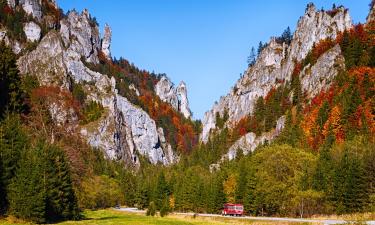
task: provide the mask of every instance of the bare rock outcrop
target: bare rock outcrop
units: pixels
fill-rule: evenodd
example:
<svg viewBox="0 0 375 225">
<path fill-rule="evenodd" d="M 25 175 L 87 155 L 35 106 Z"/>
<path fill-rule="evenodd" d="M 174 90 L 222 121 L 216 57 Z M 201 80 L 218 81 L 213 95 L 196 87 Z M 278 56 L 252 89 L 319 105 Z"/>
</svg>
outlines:
<svg viewBox="0 0 375 225">
<path fill-rule="evenodd" d="M 105 56 L 109 59 L 111 58 L 111 54 L 110 50 L 112 35 L 112 31 L 108 24 L 106 24 L 104 30 L 104 34 L 101 43 L 101 49 Z"/>
<path fill-rule="evenodd" d="M 352 27 L 352 22 L 348 10 L 343 7 L 337 8 L 334 13 L 329 13 L 325 11 L 317 10 L 313 4 L 309 4 L 306 9 L 305 15 L 299 19 L 291 44 L 279 43 L 273 38 L 259 55 L 255 65 L 249 68 L 241 79 L 234 85 L 229 94 L 219 100 L 205 115 L 203 121 L 203 130 L 200 137 L 202 142 L 207 142 L 212 130 L 216 128 L 216 113 L 223 116 L 224 112 L 228 111 L 229 119 L 224 126 L 231 127 L 238 121 L 245 116 L 253 113 L 255 103 L 258 98 L 266 95 L 273 88 L 278 86 L 280 82 L 287 82 L 291 80 L 291 76 L 295 66 L 295 63 L 303 60 L 311 50 L 315 44 L 324 39 L 328 38 L 335 39 L 338 33 L 343 31 Z M 326 70 L 319 71 L 318 66 L 314 67 L 314 73 L 310 76 L 304 75 L 305 89 L 309 89 L 307 84 L 311 82 L 320 87 L 320 89 L 325 88 L 332 76 L 335 76 L 336 72 L 327 68 L 333 63 L 341 60 L 331 60 L 331 58 L 338 58 L 339 49 L 335 48 L 331 53 L 318 60 L 319 66 L 324 66 Z M 330 76 L 326 79 L 321 80 L 320 78 L 324 72 L 330 72 Z M 312 96 L 315 92 L 310 91 Z M 320 84 L 316 84 L 319 80 Z"/>
<path fill-rule="evenodd" d="M 28 41 L 35 42 L 35 41 L 39 41 L 41 37 L 41 28 L 36 23 L 32 22 L 29 22 L 24 24 L 24 31 L 26 35 Z"/>
<path fill-rule="evenodd" d="M 159 82 L 156 84 L 155 89 L 155 93 L 159 96 L 161 100 L 168 103 L 176 110 L 182 113 L 185 117 L 186 118 L 190 118 L 191 116 L 191 111 L 190 111 L 186 85 L 183 81 L 176 87 L 175 88 L 173 84 L 166 76 L 162 76 Z"/>
<path fill-rule="evenodd" d="M 124 97 L 117 94 L 115 79 L 91 70 L 83 62 L 98 63 L 98 52 L 102 49 L 103 45 L 98 33 L 98 26 L 92 22 L 90 15 L 87 10 L 80 14 L 72 10 L 61 22 L 61 27 L 60 31 L 53 30 L 46 34 L 35 49 L 19 58 L 18 63 L 19 70 L 23 74 L 32 74 L 36 76 L 41 85 L 56 86 L 63 90 L 71 90 L 72 82 L 81 84 L 87 96 L 87 100 L 100 103 L 104 108 L 104 112 L 100 119 L 85 125 L 79 125 L 77 118 L 66 118 L 75 114 L 61 110 L 58 102 L 50 104 L 53 117 L 56 121 L 70 121 L 72 127 L 84 137 L 91 146 L 102 149 L 108 158 L 122 160 L 129 165 L 140 166 L 139 157 L 143 156 L 153 164 L 160 163 L 166 165 L 175 163 L 178 159 L 171 147 L 166 141 L 162 130 L 158 129 L 154 120 L 142 109 L 132 104 Z"/>
</svg>

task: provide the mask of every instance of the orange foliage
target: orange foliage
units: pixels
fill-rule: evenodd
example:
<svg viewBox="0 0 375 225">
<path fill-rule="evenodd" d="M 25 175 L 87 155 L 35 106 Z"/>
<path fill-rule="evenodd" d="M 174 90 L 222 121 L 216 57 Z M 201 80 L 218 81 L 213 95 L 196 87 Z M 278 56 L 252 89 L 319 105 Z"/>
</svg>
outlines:
<svg viewBox="0 0 375 225">
<path fill-rule="evenodd" d="M 72 109 L 77 113 L 79 113 L 80 109 L 80 105 L 78 101 L 74 99 L 74 98 L 71 93 L 60 89 L 59 87 L 51 86 L 43 86 L 33 90 L 31 94 L 31 101 L 33 105 L 42 104 L 48 106 L 52 104 L 57 104 L 61 107 L 62 107 L 67 110 Z"/>
<path fill-rule="evenodd" d="M 302 64 L 300 63 L 295 63 L 294 69 L 292 75 L 293 76 L 299 76 L 300 73 L 302 69 Z"/>
<path fill-rule="evenodd" d="M 319 110 L 318 106 L 317 108 L 316 106 L 309 114 L 305 114 L 305 116 L 301 123 L 301 127 L 307 140 L 308 144 L 314 148 L 315 150 L 315 140 L 317 127 L 317 123 L 316 122 Z"/>
<path fill-rule="evenodd" d="M 328 50 L 334 47 L 335 43 L 330 39 L 325 39 L 323 40 L 322 40 L 314 47 L 312 51 L 313 61 L 315 61 L 324 53 Z"/>
<path fill-rule="evenodd" d="M 341 123 L 341 111 L 340 107 L 336 105 L 336 106 L 333 107 L 329 115 L 328 119 L 324 125 L 323 132 L 324 138 L 325 136 L 326 139 L 329 134 L 331 130 L 335 136 L 337 142 L 341 143 L 343 142 L 345 137 L 345 133 L 343 127 Z"/>
<path fill-rule="evenodd" d="M 276 91 L 275 87 L 272 87 L 272 88 L 267 94 L 265 98 L 265 102 L 268 102 L 270 98 L 274 95 Z"/>
</svg>

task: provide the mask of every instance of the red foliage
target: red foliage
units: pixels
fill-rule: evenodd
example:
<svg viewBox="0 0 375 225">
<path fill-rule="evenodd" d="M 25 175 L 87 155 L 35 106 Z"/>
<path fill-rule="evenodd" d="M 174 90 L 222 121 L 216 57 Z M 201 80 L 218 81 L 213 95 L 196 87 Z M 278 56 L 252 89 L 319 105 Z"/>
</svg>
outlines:
<svg viewBox="0 0 375 225">
<path fill-rule="evenodd" d="M 313 60 L 314 61 L 315 61 L 324 53 L 328 50 L 334 47 L 335 43 L 330 39 L 326 39 L 322 40 L 314 47 L 312 52 Z"/>
<path fill-rule="evenodd" d="M 300 73 L 302 69 L 302 64 L 300 63 L 295 63 L 294 69 L 292 75 L 293 76 L 299 76 Z"/>
<path fill-rule="evenodd" d="M 12 14 L 13 14 L 13 12 L 12 8 L 7 5 L 6 5 L 3 10 L 5 14 L 9 14 L 7 15 Z"/>
<path fill-rule="evenodd" d="M 267 94 L 265 98 L 265 102 L 268 102 L 270 98 L 274 95 L 276 91 L 275 87 L 272 87 L 272 88 Z"/>
<path fill-rule="evenodd" d="M 72 109 L 78 114 L 79 114 L 80 110 L 80 105 L 78 101 L 74 98 L 70 92 L 64 91 L 59 88 L 60 87 L 50 86 L 43 86 L 33 90 L 31 94 L 31 102 L 33 106 L 33 107 L 37 107 L 41 105 L 49 106 L 52 104 L 56 104 L 63 108 L 67 110 Z"/>
</svg>

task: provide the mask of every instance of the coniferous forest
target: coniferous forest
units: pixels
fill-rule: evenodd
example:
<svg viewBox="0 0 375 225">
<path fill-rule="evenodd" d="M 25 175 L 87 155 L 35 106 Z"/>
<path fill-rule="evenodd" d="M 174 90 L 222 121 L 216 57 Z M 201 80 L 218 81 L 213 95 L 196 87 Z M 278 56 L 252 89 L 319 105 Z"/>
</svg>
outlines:
<svg viewBox="0 0 375 225">
<path fill-rule="evenodd" d="M 80 126 L 96 122 L 107 110 L 99 103 L 89 100 L 81 84 L 73 83 L 71 91 L 51 86 L 40 85 L 34 74 L 21 74 L 17 67 L 18 56 L 2 41 L 0 46 L 0 214 L 40 223 L 82 219 L 82 211 L 86 209 L 97 209 L 123 205 L 147 209 L 147 214 L 152 215 L 158 210 L 162 216 L 172 212 L 221 213 L 224 203 L 243 203 L 246 215 L 269 216 L 308 217 L 321 214 L 375 213 L 375 22 L 366 25 L 357 24 L 350 30 L 340 33 L 335 40 L 325 39 L 316 44 L 304 60 L 296 63 L 291 81 L 282 81 L 265 96 L 256 101 L 254 112 L 242 118 L 231 128 L 225 126 L 229 114 L 216 115 L 217 126 L 206 143 L 200 142 L 201 122 L 188 119 L 160 99 L 154 92 L 155 85 L 162 75 L 139 69 L 124 59 L 107 59 L 99 54 L 99 64 L 85 63 L 91 70 L 114 77 L 119 94 L 149 114 L 159 127 L 164 129 L 166 139 L 180 155 L 179 162 L 171 165 L 152 164 L 144 157 L 140 157 L 140 167 L 133 167 L 120 160 L 110 160 L 101 149 L 90 147 L 77 133 L 67 131 L 52 118 L 48 107 L 56 98 L 77 111 Z M 328 90 L 321 92 L 309 101 L 302 90 L 299 74 L 306 65 L 314 64 L 320 56 L 337 44 L 341 47 L 346 67 L 334 79 Z M 213 168 L 236 140 L 250 132 L 260 134 L 273 130 L 281 115 L 286 115 L 285 128 L 275 140 L 257 147 L 255 151 L 244 156 L 240 148 L 235 159 L 222 161 L 218 167 Z M 11 35 L 24 42 L 24 35 L 13 20 L 30 20 L 22 13 L 8 13 L 5 0 L 0 0 L 0 22 L 13 26 Z M 289 27 L 277 41 L 290 44 L 291 36 Z M 135 84 L 142 94 L 138 96 L 129 90 L 129 84 Z M 251 68 L 255 63 L 256 57 L 254 49 L 248 63 Z M 50 12 L 46 7 L 47 12 L 63 17 L 62 12 Z M 258 54 L 267 46 L 260 43 Z"/>
</svg>

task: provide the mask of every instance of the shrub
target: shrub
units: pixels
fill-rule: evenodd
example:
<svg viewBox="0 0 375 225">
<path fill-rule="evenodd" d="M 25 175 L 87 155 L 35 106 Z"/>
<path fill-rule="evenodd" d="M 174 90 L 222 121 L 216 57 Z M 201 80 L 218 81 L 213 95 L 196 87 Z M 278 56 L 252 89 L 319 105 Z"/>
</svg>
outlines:
<svg viewBox="0 0 375 225">
<path fill-rule="evenodd" d="M 147 216 L 155 216 L 156 212 L 156 207 L 154 202 L 152 201 L 151 201 L 147 210 L 146 213 Z"/>
<path fill-rule="evenodd" d="M 94 101 L 90 101 L 84 108 L 83 112 L 84 118 L 82 122 L 84 124 L 86 124 L 97 120 L 102 116 L 104 109 L 102 105 L 101 104 Z"/>
</svg>

